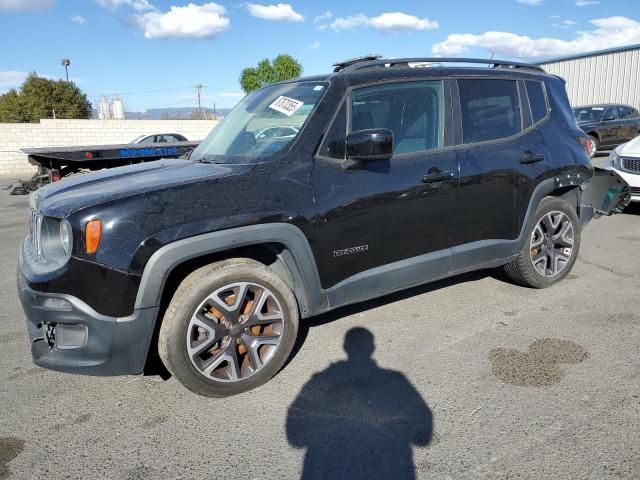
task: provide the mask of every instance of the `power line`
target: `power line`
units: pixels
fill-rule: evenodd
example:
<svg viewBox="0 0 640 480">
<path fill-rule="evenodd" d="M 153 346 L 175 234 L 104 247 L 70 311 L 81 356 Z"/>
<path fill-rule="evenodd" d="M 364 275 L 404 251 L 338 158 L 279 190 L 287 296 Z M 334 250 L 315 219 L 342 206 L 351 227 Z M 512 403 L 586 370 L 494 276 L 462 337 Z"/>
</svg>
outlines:
<svg viewBox="0 0 640 480">
<path fill-rule="evenodd" d="M 99 94 L 92 93 L 87 95 L 91 97 L 99 97 L 105 95 L 117 95 L 121 96 L 130 95 L 138 95 L 155 93 L 159 93 L 172 91 L 187 90 L 195 87 L 193 85 L 188 87 L 179 87 L 163 89 L 150 90 L 127 92 L 122 93 L 120 92 L 103 93 Z M 217 87 L 210 87 L 206 86 L 206 88 L 217 91 L 224 91 L 228 90 L 227 88 Z"/>
</svg>

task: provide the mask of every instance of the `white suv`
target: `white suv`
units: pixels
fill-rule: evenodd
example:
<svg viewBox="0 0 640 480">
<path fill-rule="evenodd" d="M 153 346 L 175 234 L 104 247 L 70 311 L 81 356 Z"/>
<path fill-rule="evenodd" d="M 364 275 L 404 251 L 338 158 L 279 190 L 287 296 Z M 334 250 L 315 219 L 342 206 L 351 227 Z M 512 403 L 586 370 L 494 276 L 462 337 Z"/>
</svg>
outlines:
<svg viewBox="0 0 640 480">
<path fill-rule="evenodd" d="M 609 159 L 611 167 L 629 184 L 631 197 L 631 201 L 640 202 L 640 136 L 625 144 L 621 145 L 611 152 Z"/>
</svg>

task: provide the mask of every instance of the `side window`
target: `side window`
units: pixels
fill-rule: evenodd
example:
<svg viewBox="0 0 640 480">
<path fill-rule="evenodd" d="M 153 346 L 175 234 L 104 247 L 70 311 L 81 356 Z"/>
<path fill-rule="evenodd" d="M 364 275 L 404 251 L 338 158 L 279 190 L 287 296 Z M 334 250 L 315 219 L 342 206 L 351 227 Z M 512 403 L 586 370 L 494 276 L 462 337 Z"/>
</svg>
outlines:
<svg viewBox="0 0 640 480">
<path fill-rule="evenodd" d="M 479 79 L 458 80 L 463 128 L 463 143 L 471 143 L 499 139 L 514 135 L 521 131 L 521 116 L 518 92 L 516 81 L 511 80 Z"/>
<path fill-rule="evenodd" d="M 346 151 L 346 133 L 347 129 L 346 120 L 346 103 L 343 104 L 327 134 L 320 151 L 320 155 L 337 159 L 344 159 Z"/>
<path fill-rule="evenodd" d="M 608 107 L 603 116 L 603 120 L 608 121 L 617 120 L 618 118 L 618 108 L 616 107 Z"/>
<path fill-rule="evenodd" d="M 545 118 L 548 112 L 547 109 L 547 105 L 542 83 L 537 81 L 526 81 L 526 88 L 534 124 Z"/>
<path fill-rule="evenodd" d="M 145 138 L 141 141 L 138 143 L 143 144 L 149 144 L 154 143 L 154 136 L 152 135 Z"/>
<path fill-rule="evenodd" d="M 404 154 L 441 148 L 443 140 L 443 83 L 439 81 L 417 81 L 378 85 L 360 88 L 353 91 L 351 101 L 351 131 L 375 128 L 388 128 L 394 133 L 394 154 Z"/>
<path fill-rule="evenodd" d="M 637 112 L 635 112 L 633 108 L 627 107 L 620 107 L 620 118 L 623 119 L 630 119 L 637 118 Z"/>
</svg>

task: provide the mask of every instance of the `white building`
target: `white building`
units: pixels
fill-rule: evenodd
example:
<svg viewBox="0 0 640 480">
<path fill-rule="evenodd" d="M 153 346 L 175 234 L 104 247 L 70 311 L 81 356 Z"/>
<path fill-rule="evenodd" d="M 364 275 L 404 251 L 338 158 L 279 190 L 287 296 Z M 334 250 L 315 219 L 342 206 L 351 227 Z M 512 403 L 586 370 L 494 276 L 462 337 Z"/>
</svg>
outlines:
<svg viewBox="0 0 640 480">
<path fill-rule="evenodd" d="M 622 47 L 549 60 L 538 64 L 549 73 L 560 76 L 567 81 L 567 90 L 572 106 L 603 103 L 619 103 L 631 105 L 640 109 L 640 44 Z"/>
<path fill-rule="evenodd" d="M 124 112 L 124 106 L 122 100 L 117 96 L 109 98 L 103 96 L 101 99 L 98 110 L 98 118 L 101 120 L 124 120 L 125 117 Z"/>
</svg>

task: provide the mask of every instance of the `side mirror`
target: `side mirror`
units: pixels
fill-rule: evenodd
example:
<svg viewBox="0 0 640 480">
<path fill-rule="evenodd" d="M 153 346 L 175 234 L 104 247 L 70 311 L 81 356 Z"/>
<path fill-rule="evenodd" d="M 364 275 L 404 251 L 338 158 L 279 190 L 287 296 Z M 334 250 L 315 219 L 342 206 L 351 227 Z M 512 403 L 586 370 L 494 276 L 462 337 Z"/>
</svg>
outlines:
<svg viewBox="0 0 640 480">
<path fill-rule="evenodd" d="M 347 137 L 346 145 L 347 151 L 347 160 L 361 161 L 388 160 L 393 156 L 393 133 L 390 129 L 370 129 L 351 132 Z"/>
<path fill-rule="evenodd" d="M 608 116 L 603 118 L 603 121 L 611 121 L 616 120 L 615 116 L 614 115 L 610 115 Z"/>
</svg>

